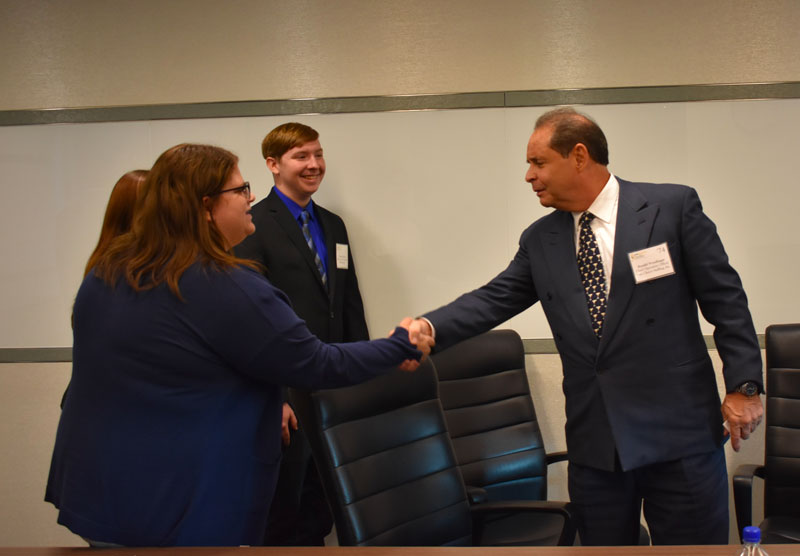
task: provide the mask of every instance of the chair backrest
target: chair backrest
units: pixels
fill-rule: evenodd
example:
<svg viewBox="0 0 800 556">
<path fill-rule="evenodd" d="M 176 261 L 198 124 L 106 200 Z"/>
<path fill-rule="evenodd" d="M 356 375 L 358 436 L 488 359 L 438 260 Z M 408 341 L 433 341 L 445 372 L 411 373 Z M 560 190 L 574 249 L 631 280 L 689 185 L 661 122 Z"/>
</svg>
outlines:
<svg viewBox="0 0 800 556">
<path fill-rule="evenodd" d="M 470 545 L 472 541 L 472 524 L 467 496 L 448 435 L 439 399 L 434 367 L 428 358 L 415 373 L 394 372 L 353 387 L 312 392 L 290 391 L 292 402 L 309 439 L 335 519 L 338 540 L 341 545 L 427 546 L 450 545 Z"/>
<path fill-rule="evenodd" d="M 765 333 L 767 377 L 765 449 L 764 506 L 766 516 L 789 516 L 800 517 L 800 436 L 800 324 L 770 325 Z"/>
<path fill-rule="evenodd" d="M 464 341 L 432 356 L 439 379 L 440 397 L 458 462 L 467 485 L 485 488 L 489 501 L 502 500 L 543 500 L 547 498 L 547 468 L 546 455 L 530 391 L 525 365 L 524 345 L 518 334 L 512 330 L 494 330 Z"/>
</svg>

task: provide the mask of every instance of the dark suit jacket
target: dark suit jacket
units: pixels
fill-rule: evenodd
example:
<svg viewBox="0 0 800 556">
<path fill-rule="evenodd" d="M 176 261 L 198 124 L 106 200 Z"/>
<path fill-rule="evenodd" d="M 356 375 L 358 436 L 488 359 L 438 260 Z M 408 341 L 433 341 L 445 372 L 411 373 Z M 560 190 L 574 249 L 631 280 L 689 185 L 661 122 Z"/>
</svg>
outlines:
<svg viewBox="0 0 800 556">
<path fill-rule="evenodd" d="M 681 185 L 635 183 L 619 180 L 620 190 L 611 285 L 602 339 L 598 340 L 592 330 L 576 261 L 573 216 L 558 210 L 536 221 L 522 234 L 517 254 L 507 268 L 486 285 L 425 316 L 435 325 L 439 349 L 494 327 L 540 300 L 562 360 L 566 401 L 566 435 L 570 460 L 578 464 L 613 471 L 616 450 L 624 470 L 710 451 L 721 445 L 723 426 L 714 372 L 700 328 L 697 307 L 715 328 L 714 338 L 724 365 L 723 371 L 728 392 L 747 379 L 761 383 L 761 353 L 740 279 L 730 264 L 712 221 L 705 215 L 695 190 Z M 635 285 L 628 253 L 666 242 L 676 274 Z"/>
<path fill-rule="evenodd" d="M 312 332 L 325 342 L 343 342 L 369 339 L 362 301 L 358 285 L 352 254 L 348 252 L 348 269 L 338 269 L 336 262 L 336 243 L 349 245 L 346 227 L 340 217 L 315 203 L 315 210 L 324 233 L 328 255 L 328 293 L 324 287 L 299 225 L 278 195 L 272 190 L 267 197 L 254 205 L 251 212 L 257 231 L 234 249 L 238 256 L 255 260 L 266 268 L 265 274 L 269 280 L 289 297 L 296 312 L 305 322 Z"/>
</svg>

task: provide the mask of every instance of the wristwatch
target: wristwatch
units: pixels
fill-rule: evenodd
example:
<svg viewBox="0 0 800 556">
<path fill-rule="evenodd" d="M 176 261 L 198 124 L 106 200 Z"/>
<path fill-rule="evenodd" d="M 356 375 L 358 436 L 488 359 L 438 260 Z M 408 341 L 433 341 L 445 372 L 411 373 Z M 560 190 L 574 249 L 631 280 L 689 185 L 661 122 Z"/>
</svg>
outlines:
<svg viewBox="0 0 800 556">
<path fill-rule="evenodd" d="M 752 381 L 746 381 L 738 386 L 735 391 L 750 397 L 757 395 L 759 392 L 759 388 L 758 384 Z"/>
</svg>

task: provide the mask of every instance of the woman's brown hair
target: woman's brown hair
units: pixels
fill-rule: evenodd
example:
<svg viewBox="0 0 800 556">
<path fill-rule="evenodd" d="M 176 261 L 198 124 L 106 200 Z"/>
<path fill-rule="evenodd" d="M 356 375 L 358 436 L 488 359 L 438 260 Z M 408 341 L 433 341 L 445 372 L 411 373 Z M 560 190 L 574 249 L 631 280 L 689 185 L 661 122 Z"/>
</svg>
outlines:
<svg viewBox="0 0 800 556">
<path fill-rule="evenodd" d="M 148 170 L 133 170 L 123 175 L 116 183 L 110 195 L 101 229 L 99 240 L 86 265 L 84 276 L 94 267 L 113 239 L 131 230 L 135 205 L 140 187 L 148 174 Z"/>
<path fill-rule="evenodd" d="M 131 231 L 114 239 L 106 252 L 100 256 L 94 272 L 97 276 L 113 286 L 122 276 L 135 291 L 150 289 L 165 282 L 179 298 L 178 280 L 195 261 L 224 268 L 242 265 L 257 268 L 254 263 L 234 256 L 226 247 L 226 242 L 220 231 L 208 217 L 208 211 L 203 199 L 221 191 L 237 164 L 239 158 L 223 148 L 196 144 L 180 144 L 165 151 L 156 161 L 142 186 L 135 210 Z"/>
</svg>

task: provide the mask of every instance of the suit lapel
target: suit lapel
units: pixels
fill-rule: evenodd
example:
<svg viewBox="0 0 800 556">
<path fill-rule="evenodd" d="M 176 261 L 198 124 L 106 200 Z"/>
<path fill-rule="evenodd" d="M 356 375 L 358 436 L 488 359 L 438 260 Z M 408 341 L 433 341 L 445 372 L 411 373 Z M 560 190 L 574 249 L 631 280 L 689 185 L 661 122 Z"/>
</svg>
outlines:
<svg viewBox="0 0 800 556">
<path fill-rule="evenodd" d="M 654 223 L 659 210 L 657 205 L 649 205 L 645 196 L 631 183 L 618 178 L 620 189 L 615 239 L 611 287 L 600 349 L 609 342 L 621 321 L 634 290 L 635 282 L 628 257 L 630 253 L 647 247 Z"/>
<path fill-rule="evenodd" d="M 294 218 L 289 210 L 277 194 L 272 190 L 267 198 L 268 208 L 273 217 L 279 225 L 285 232 L 298 251 L 306 262 L 321 288 L 326 289 L 323 283 L 312 254 L 304 237 L 299 223 Z"/>
<path fill-rule="evenodd" d="M 574 219 L 570 212 L 557 211 L 549 225 L 541 233 L 542 248 L 545 254 L 544 259 L 550 268 L 550 273 L 553 278 L 553 286 L 565 303 L 564 310 L 573 320 L 577 329 L 596 346 L 597 338 L 593 332 L 584 291 L 577 265 L 574 234 Z"/>
</svg>

